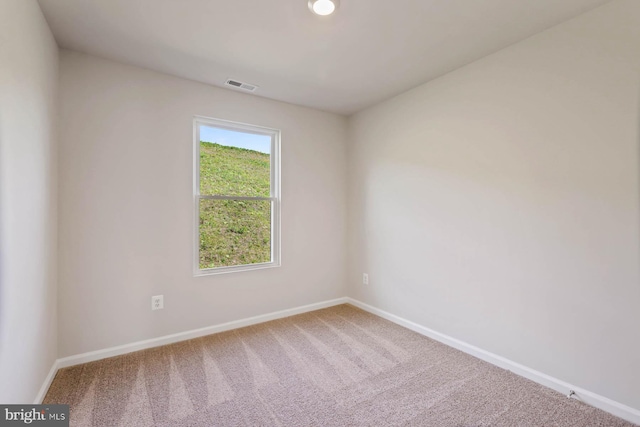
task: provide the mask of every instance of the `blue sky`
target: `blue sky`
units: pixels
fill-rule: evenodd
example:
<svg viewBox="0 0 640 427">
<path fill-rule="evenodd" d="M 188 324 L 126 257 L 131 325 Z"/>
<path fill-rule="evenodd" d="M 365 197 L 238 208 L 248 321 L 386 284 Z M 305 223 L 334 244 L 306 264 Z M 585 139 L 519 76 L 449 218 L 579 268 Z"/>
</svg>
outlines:
<svg viewBox="0 0 640 427">
<path fill-rule="evenodd" d="M 200 141 L 213 142 L 223 145 L 249 149 L 265 153 L 270 154 L 271 142 L 271 137 L 267 135 L 258 135 L 223 129 L 201 125 L 200 128 Z"/>
</svg>

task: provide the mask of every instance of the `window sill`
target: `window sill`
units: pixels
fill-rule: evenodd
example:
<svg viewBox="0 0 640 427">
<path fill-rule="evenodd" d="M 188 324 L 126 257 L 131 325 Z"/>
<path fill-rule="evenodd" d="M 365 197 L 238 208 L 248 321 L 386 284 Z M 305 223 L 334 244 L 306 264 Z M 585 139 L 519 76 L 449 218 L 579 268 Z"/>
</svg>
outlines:
<svg viewBox="0 0 640 427">
<path fill-rule="evenodd" d="M 199 269 L 194 272 L 194 277 L 207 276 L 239 272 L 258 270 L 278 267 L 282 264 L 274 262 L 268 263 L 254 264 L 234 266 L 213 268 L 209 269 Z"/>
</svg>

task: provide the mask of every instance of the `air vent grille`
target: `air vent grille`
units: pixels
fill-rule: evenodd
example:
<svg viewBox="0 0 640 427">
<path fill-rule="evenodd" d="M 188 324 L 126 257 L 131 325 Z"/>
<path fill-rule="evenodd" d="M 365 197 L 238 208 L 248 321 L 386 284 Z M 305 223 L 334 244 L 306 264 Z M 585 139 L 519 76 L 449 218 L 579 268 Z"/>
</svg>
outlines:
<svg viewBox="0 0 640 427">
<path fill-rule="evenodd" d="M 231 79 L 227 79 L 225 83 L 225 85 L 238 89 L 239 89 L 250 92 L 255 92 L 258 87 L 258 86 L 242 82 L 237 80 Z"/>
</svg>

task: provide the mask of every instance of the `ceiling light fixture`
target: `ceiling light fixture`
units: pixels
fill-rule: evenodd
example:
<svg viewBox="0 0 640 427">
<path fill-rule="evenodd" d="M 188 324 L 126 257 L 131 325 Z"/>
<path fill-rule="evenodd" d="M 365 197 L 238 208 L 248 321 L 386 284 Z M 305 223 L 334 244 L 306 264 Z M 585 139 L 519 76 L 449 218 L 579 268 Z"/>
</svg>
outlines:
<svg viewBox="0 0 640 427">
<path fill-rule="evenodd" d="M 309 0 L 308 3 L 309 9 L 314 13 L 321 16 L 331 15 L 339 6 L 339 0 Z"/>
</svg>

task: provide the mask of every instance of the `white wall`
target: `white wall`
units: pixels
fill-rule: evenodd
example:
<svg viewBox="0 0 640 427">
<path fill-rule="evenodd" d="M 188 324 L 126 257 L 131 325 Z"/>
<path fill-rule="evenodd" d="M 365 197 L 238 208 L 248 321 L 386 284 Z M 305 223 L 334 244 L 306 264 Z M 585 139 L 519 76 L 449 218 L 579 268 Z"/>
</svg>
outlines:
<svg viewBox="0 0 640 427">
<path fill-rule="evenodd" d="M 640 410 L 640 269 L 639 189 L 640 1 L 619 0 L 595 10 L 353 116 L 349 121 L 350 219 L 350 295 L 382 309 Z M 370 273 L 370 286 L 361 285 L 361 272 Z"/>
<path fill-rule="evenodd" d="M 60 357 L 96 350 L 344 296 L 346 292 L 346 118 L 339 116 L 213 87 L 77 53 L 61 51 L 61 93 L 59 202 L 60 268 Z M 192 274 L 193 203 L 192 194 L 192 116 L 199 115 L 282 129 L 282 267 L 271 269 L 194 278 Z M 151 295 L 164 294 L 165 310 L 150 311 Z"/>
<path fill-rule="evenodd" d="M 0 5 L 0 403 L 32 403 L 57 355 L 56 300 L 56 156 L 55 130 L 57 82 L 58 78 L 58 48 L 35 0 L 1 0 Z"/>
</svg>

